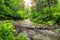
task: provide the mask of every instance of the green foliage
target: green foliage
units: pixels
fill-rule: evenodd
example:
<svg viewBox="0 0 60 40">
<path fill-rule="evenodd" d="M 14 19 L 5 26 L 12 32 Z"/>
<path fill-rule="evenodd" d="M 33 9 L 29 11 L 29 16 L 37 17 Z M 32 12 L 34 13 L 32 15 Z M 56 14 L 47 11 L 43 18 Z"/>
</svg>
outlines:
<svg viewBox="0 0 60 40">
<path fill-rule="evenodd" d="M 56 22 L 58 23 L 59 22 L 60 18 L 59 20 L 60 16 L 60 1 L 58 0 L 50 0 L 50 2 L 49 4 L 49 0 L 47 1 L 48 0 L 43 1 L 45 0 L 36 0 L 38 1 L 35 6 L 34 6 L 30 8 L 29 7 L 27 8 L 23 7 L 25 8 L 22 10 L 17 11 L 17 12 L 21 17 L 21 18 L 25 19 L 29 18 L 30 19 L 34 22 L 39 23 L 52 25 L 56 24 Z M 57 22 L 57 21 L 58 21 L 58 22 Z"/>
<path fill-rule="evenodd" d="M 23 0 L 0 0 L 0 19 L 18 19 L 16 20 L 21 19 L 30 19 L 34 22 L 40 23 L 53 25 L 57 23 L 59 24 L 60 16 L 60 0 L 47 0 L 49 1 L 45 0 L 36 0 L 36 5 L 29 8 L 30 7 L 26 8 L 25 9 L 24 2 Z M 53 22 L 52 23 L 52 21 L 53 21 Z"/>
<path fill-rule="evenodd" d="M 3 21 L 0 21 L 1 22 L 0 25 L 0 40 L 27 40 L 27 36 L 26 38 L 22 33 L 20 35 L 16 36 L 15 37 L 15 33 L 14 35 L 15 31 L 14 27 L 12 23 L 15 21 L 11 20 L 9 21 L 7 20 Z"/>
<path fill-rule="evenodd" d="M 10 24 L 10 22 L 6 20 L 7 21 L 2 21 L 4 22 L 0 23 L 0 40 L 15 40 L 14 36 L 13 32 L 14 34 L 14 28 L 12 24 L 11 22 Z"/>
<path fill-rule="evenodd" d="M 60 33 L 60 29 L 58 29 L 54 30 L 58 33 Z"/>
<path fill-rule="evenodd" d="M 32 17 L 30 16 L 32 21 L 39 23 L 47 24 L 52 25 L 57 24 L 58 23 L 59 25 L 60 15 L 60 0 L 55 1 L 57 0 L 50 0 L 50 4 L 48 0 L 48 3 L 46 0 L 44 1 L 38 0 L 37 6 L 36 7 L 32 7 L 32 12 L 31 13 Z M 42 4 L 42 2 L 43 2 L 43 3 Z M 45 5 L 45 3 L 46 3 L 46 4 Z"/>
<path fill-rule="evenodd" d="M 22 34 L 21 32 L 17 37 L 17 39 L 15 40 L 27 40 L 27 36 Z"/>
<path fill-rule="evenodd" d="M 20 2 L 21 4 L 21 0 L 0 0 L 0 19 L 17 19 L 21 18 L 17 13 L 17 11 L 21 9 L 20 5 L 21 6 Z"/>
</svg>

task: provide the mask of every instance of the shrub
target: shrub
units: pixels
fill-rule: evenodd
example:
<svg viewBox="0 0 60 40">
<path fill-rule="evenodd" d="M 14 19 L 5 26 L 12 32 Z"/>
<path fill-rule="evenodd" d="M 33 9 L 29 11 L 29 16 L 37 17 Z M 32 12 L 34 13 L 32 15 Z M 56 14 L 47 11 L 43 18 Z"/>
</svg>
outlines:
<svg viewBox="0 0 60 40">
<path fill-rule="evenodd" d="M 7 21 L 2 21 L 2 23 L 0 23 L 0 40 L 15 40 L 14 36 L 13 32 L 14 34 L 14 28 L 12 24 L 11 22 L 10 24 L 10 22 L 6 20 Z"/>
<path fill-rule="evenodd" d="M 27 36 L 22 34 L 21 32 L 17 37 L 16 40 L 27 40 Z"/>
<path fill-rule="evenodd" d="M 54 30 L 58 33 L 60 33 L 60 29 L 58 29 Z"/>
<path fill-rule="evenodd" d="M 17 13 L 17 11 L 21 9 L 21 3 L 20 5 L 21 1 L 22 0 L 0 0 L 0 19 L 20 19 L 21 18 Z"/>
<path fill-rule="evenodd" d="M 27 40 L 27 36 L 26 38 L 23 34 L 21 34 L 17 36 L 16 37 L 14 33 L 15 33 L 14 25 L 13 27 L 12 21 L 13 22 L 15 21 L 9 20 L 10 21 L 6 20 L 4 21 L 0 21 L 1 22 L 0 25 L 0 40 Z"/>
</svg>

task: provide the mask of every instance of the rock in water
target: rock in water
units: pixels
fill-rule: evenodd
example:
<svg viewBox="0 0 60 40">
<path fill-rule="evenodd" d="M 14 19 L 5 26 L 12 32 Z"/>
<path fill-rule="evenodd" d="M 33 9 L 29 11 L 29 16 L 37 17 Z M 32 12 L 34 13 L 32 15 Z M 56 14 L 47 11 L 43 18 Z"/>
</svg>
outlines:
<svg viewBox="0 0 60 40">
<path fill-rule="evenodd" d="M 21 27 L 33 27 L 32 23 L 33 25 L 33 22 L 32 22 L 28 19 L 21 21 L 15 23 L 14 26 Z"/>
<path fill-rule="evenodd" d="M 27 40 L 60 40 L 60 34 L 58 34 L 54 32 L 49 30 L 45 30 L 35 29 L 34 27 L 38 26 L 39 27 L 44 26 L 48 27 L 46 25 L 36 24 L 35 24 L 28 19 L 26 20 L 20 21 L 15 23 L 14 25 L 16 29 L 16 33 L 18 36 L 19 33 L 23 33 L 25 35 L 29 38 L 31 38 Z M 31 28 L 32 27 L 34 29 L 27 29 L 29 28 L 27 27 Z M 25 28 L 26 26 L 27 28 Z"/>
<path fill-rule="evenodd" d="M 58 34 L 54 32 L 46 30 L 42 30 L 34 29 L 33 30 L 25 28 L 20 28 L 21 31 L 20 32 L 27 36 L 29 38 L 31 39 L 29 40 L 60 40 L 60 34 Z"/>
</svg>

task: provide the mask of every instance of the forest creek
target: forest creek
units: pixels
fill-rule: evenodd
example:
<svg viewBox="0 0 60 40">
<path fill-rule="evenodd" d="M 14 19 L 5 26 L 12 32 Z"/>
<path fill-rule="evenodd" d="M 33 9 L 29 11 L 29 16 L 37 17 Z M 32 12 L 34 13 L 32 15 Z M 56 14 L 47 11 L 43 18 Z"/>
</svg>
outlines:
<svg viewBox="0 0 60 40">
<path fill-rule="evenodd" d="M 0 40 L 60 40 L 60 0 L 0 0 Z"/>
<path fill-rule="evenodd" d="M 53 29 L 53 27 L 50 27 L 50 25 L 38 24 L 34 23 L 28 19 L 21 21 L 16 21 L 14 24 L 14 26 L 16 30 L 16 35 L 20 34 L 18 33 L 22 33 L 27 36 L 28 36 L 28 40 L 60 40 L 60 34 L 58 32 L 54 31 L 60 27 L 56 25 L 55 24 Z M 37 28 L 37 26 L 38 26 L 38 27 Z"/>
</svg>

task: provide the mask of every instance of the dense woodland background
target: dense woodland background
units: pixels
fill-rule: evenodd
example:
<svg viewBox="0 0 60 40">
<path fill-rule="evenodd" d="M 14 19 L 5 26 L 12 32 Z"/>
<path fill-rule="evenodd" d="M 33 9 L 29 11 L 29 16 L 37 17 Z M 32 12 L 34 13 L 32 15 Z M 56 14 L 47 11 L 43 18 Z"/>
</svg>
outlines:
<svg viewBox="0 0 60 40">
<path fill-rule="evenodd" d="M 57 23 L 58 25 L 60 21 L 60 0 L 31 0 L 34 2 L 32 4 L 36 3 L 35 4 L 35 5 L 31 7 L 27 7 L 27 9 L 24 5 L 24 0 L 0 0 L 0 19 L 4 20 L 5 19 L 10 19 L 14 20 L 12 19 L 16 20 L 29 19 L 33 21 L 34 22 L 40 23 L 51 24 L 52 25 Z"/>
</svg>

